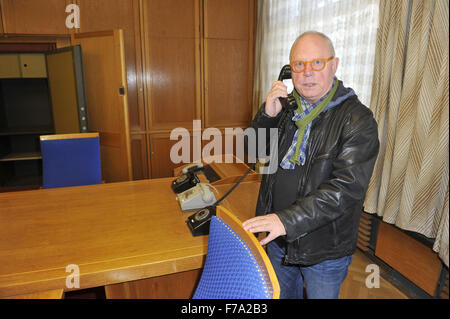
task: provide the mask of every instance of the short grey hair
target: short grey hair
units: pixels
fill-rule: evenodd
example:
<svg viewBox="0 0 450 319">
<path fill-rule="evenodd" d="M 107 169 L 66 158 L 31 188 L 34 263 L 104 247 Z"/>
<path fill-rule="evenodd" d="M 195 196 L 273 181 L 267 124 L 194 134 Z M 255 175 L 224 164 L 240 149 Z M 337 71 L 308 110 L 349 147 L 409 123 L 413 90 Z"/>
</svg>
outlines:
<svg viewBox="0 0 450 319">
<path fill-rule="evenodd" d="M 289 57 L 291 58 L 292 52 L 293 49 L 296 44 L 303 36 L 307 35 L 311 35 L 311 34 L 320 36 L 321 37 L 326 41 L 329 47 L 331 53 L 335 58 L 335 50 L 332 42 L 330 38 L 326 35 L 324 33 L 312 30 L 304 32 L 302 34 L 298 36 L 292 45 L 291 48 Z"/>
</svg>

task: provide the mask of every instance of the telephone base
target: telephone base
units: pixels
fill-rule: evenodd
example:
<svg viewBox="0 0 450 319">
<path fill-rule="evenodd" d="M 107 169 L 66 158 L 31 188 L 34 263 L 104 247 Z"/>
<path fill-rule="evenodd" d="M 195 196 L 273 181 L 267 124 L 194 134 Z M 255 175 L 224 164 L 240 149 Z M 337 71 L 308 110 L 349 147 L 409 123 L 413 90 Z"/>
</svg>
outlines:
<svg viewBox="0 0 450 319">
<path fill-rule="evenodd" d="M 187 218 L 186 222 L 188 227 L 194 237 L 198 236 L 207 235 L 209 234 L 209 228 L 212 216 L 216 214 L 216 206 L 208 206 L 198 211 L 192 215 Z"/>
</svg>

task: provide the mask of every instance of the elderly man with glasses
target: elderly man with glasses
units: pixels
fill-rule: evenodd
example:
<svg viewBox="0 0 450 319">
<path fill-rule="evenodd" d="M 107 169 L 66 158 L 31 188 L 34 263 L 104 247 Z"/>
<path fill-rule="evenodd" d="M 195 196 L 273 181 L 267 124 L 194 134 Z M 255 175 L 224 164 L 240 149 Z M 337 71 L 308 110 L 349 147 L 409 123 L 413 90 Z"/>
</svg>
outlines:
<svg viewBox="0 0 450 319">
<path fill-rule="evenodd" d="M 290 62 L 294 87 L 293 93 L 297 106 L 296 110 L 283 109 L 280 99 L 288 97 L 287 86 L 281 81 L 274 82 L 268 95 L 252 123 L 254 129 L 283 128 L 279 133 L 278 148 L 279 165 L 275 173 L 264 175 L 259 192 L 255 217 L 244 222 L 244 227 L 253 233 L 268 232 L 267 236 L 261 241 L 262 246 L 267 244 L 267 252 L 276 272 L 281 288 L 281 298 L 303 298 L 303 287 L 305 287 L 307 298 L 338 298 L 340 287 L 346 276 L 356 245 L 359 221 L 365 195 L 379 149 L 377 125 L 370 110 L 360 102 L 352 89 L 346 87 L 335 75 L 339 62 L 330 39 L 323 33 L 308 31 L 299 36 L 291 47 Z M 281 116 L 285 112 L 289 116 Z"/>
</svg>

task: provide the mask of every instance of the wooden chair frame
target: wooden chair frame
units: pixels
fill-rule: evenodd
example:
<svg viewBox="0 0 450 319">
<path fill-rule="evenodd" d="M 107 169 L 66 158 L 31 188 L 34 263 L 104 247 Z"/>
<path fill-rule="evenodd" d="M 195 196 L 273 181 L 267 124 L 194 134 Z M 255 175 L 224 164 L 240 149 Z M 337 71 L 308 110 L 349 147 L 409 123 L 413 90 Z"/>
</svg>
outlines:
<svg viewBox="0 0 450 319">
<path fill-rule="evenodd" d="M 233 229 L 246 244 L 252 253 L 261 269 L 264 277 L 269 289 L 269 291 L 273 299 L 279 299 L 280 293 L 280 287 L 275 272 L 271 263 L 264 249 L 259 242 L 253 233 L 249 232 L 244 229 L 241 221 L 236 217 L 228 210 L 222 206 L 218 206 L 217 209 L 216 215 L 220 218 Z"/>
</svg>

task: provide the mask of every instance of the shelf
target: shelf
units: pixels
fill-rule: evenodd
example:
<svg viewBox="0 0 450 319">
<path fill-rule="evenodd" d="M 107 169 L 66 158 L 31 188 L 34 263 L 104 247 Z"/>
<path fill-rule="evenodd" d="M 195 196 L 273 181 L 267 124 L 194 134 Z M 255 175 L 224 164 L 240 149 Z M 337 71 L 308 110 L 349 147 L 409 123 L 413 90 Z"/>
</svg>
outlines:
<svg viewBox="0 0 450 319">
<path fill-rule="evenodd" d="M 43 135 L 54 134 L 54 130 L 47 128 L 43 127 L 45 128 L 36 128 L 16 129 L 12 129 L 0 130 L 0 136 L 24 135 L 34 135 L 32 134 L 38 135 L 36 134 Z"/>
<path fill-rule="evenodd" d="M 37 189 L 41 187 L 42 185 L 42 177 L 40 176 L 22 176 L 20 177 L 16 177 L 6 181 L 2 184 L 0 184 L 0 192 L 18 191 L 21 190 Z"/>
<path fill-rule="evenodd" d="M 10 153 L 6 155 L 2 156 L 0 156 L 0 162 L 18 161 L 31 160 L 35 160 L 42 159 L 42 156 L 40 152 L 19 152 L 15 153 Z"/>
</svg>

